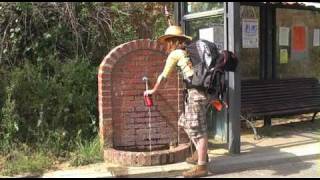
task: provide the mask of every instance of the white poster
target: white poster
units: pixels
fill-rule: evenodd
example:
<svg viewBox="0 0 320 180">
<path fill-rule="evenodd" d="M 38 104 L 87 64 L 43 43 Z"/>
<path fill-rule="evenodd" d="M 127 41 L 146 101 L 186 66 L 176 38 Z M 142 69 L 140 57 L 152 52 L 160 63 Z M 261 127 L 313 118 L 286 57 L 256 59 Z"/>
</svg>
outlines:
<svg viewBox="0 0 320 180">
<path fill-rule="evenodd" d="M 207 40 L 208 41 L 213 42 L 213 28 L 205 28 L 203 29 L 199 29 L 199 39 Z"/>
<path fill-rule="evenodd" d="M 289 36 L 290 28 L 286 27 L 280 27 L 279 30 L 279 45 L 282 46 L 289 46 Z"/>
<path fill-rule="evenodd" d="M 224 43 L 224 26 L 219 24 L 216 24 L 212 26 L 214 27 L 208 28 L 199 29 L 199 39 L 207 40 L 216 44 L 219 49 L 223 49 Z"/>
<path fill-rule="evenodd" d="M 219 49 L 224 49 L 224 26 L 222 25 L 215 25 L 214 28 L 214 41 Z"/>
<path fill-rule="evenodd" d="M 320 46 L 320 29 L 314 29 L 313 44 L 315 46 Z"/>
<path fill-rule="evenodd" d="M 259 41 L 258 24 L 258 20 L 256 19 L 243 19 L 242 22 L 242 47 L 245 48 L 258 48 L 259 46 Z"/>
</svg>

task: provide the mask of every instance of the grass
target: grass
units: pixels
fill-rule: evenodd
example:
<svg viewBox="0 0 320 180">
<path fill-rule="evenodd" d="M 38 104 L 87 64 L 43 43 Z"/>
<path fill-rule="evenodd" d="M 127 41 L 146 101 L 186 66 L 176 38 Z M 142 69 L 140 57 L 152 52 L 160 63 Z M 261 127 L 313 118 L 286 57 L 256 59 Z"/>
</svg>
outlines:
<svg viewBox="0 0 320 180">
<path fill-rule="evenodd" d="M 75 152 L 67 152 L 68 154 L 66 158 L 58 157 L 50 153 L 45 153 L 49 150 L 42 150 L 39 148 L 31 148 L 25 145 L 20 147 L 20 148 L 15 146 L 8 154 L 0 153 L 0 175 L 5 176 L 13 176 L 20 175 L 28 177 L 36 177 L 40 176 L 47 170 L 55 168 L 56 162 L 61 163 L 61 158 L 62 158 L 64 162 L 67 158 L 68 163 L 72 166 L 79 166 L 86 165 L 103 161 L 103 156 L 99 138 L 99 136 L 91 141 L 83 141 L 78 143 Z"/>
<path fill-rule="evenodd" d="M 90 164 L 100 162 L 104 161 L 103 160 L 103 153 L 99 138 L 100 137 L 97 137 L 91 141 L 79 142 L 78 145 L 77 150 L 71 154 L 71 160 L 70 164 L 73 166 L 78 166 Z"/>
<path fill-rule="evenodd" d="M 16 151 L 13 151 L 4 158 L 2 156 L 1 165 L 0 163 L 1 170 L 0 168 L 0 173 L 5 176 L 11 176 L 19 174 L 23 174 L 27 173 L 30 175 L 34 176 L 38 176 L 42 174 L 45 170 L 50 168 L 52 166 L 54 159 L 50 156 L 44 153 L 40 152 L 33 152 L 33 153 L 22 151 L 14 150 Z"/>
</svg>

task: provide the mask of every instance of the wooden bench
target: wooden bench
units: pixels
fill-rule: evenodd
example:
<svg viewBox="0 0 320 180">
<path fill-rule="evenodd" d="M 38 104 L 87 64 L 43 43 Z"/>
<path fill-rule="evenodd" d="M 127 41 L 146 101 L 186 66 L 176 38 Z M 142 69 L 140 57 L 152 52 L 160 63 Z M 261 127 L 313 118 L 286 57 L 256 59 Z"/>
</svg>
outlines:
<svg viewBox="0 0 320 180">
<path fill-rule="evenodd" d="M 258 118 L 265 118 L 264 125 L 271 125 L 271 117 L 309 113 L 314 113 L 311 121 L 314 121 L 315 116 L 320 110 L 320 86 L 319 81 L 315 78 L 297 78 L 293 79 L 269 80 L 243 80 L 241 83 L 241 120 L 245 120 L 253 128 L 255 139 L 259 138 L 257 134 L 256 130 L 252 123 L 252 122 Z"/>
</svg>

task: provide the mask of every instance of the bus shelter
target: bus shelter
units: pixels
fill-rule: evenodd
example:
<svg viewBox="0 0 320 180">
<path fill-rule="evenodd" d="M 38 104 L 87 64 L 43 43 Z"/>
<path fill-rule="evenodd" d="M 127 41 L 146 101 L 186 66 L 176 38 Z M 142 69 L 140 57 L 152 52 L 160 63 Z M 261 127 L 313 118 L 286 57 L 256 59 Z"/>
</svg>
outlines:
<svg viewBox="0 0 320 180">
<path fill-rule="evenodd" d="M 214 134 L 214 138 L 218 138 L 228 144 L 229 153 L 234 154 L 240 153 L 240 135 L 241 97 L 242 99 L 241 86 L 242 82 L 248 80 L 281 80 L 285 81 L 291 78 L 301 78 L 303 82 L 305 78 L 311 78 L 320 79 L 320 13 L 319 8 L 312 6 L 307 3 L 257 2 L 176 2 L 174 6 L 175 18 L 178 24 L 184 28 L 186 34 L 196 39 L 205 39 L 216 43 L 222 49 L 226 49 L 234 52 L 239 57 L 239 65 L 236 72 L 227 72 L 226 79 L 228 85 L 227 92 L 227 100 L 229 104 L 229 108 L 217 113 L 212 111 L 209 117 L 215 119 L 209 122 L 210 131 Z M 271 125 L 270 117 L 264 117 L 264 125 Z M 313 3 L 316 5 L 320 3 Z"/>
</svg>

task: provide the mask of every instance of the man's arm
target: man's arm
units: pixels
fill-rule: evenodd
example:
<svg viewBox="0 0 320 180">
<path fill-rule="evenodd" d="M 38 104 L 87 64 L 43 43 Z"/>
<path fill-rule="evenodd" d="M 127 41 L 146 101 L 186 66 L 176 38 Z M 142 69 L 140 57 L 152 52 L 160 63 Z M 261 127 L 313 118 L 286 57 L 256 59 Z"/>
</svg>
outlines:
<svg viewBox="0 0 320 180">
<path fill-rule="evenodd" d="M 158 89 L 161 83 L 165 78 L 164 77 L 161 73 L 157 79 L 157 81 L 153 88 L 153 89 L 145 91 L 144 94 L 145 95 L 149 95 L 150 93 L 150 95 L 156 92 Z"/>
<path fill-rule="evenodd" d="M 168 77 L 176 66 L 178 62 L 184 55 L 182 51 L 183 50 L 173 50 L 169 55 L 166 61 L 164 69 L 162 73 L 161 73 L 157 79 L 157 81 L 153 88 L 154 89 L 149 90 L 144 92 L 144 95 L 152 94 L 156 92 L 158 89 L 162 81 Z"/>
</svg>

